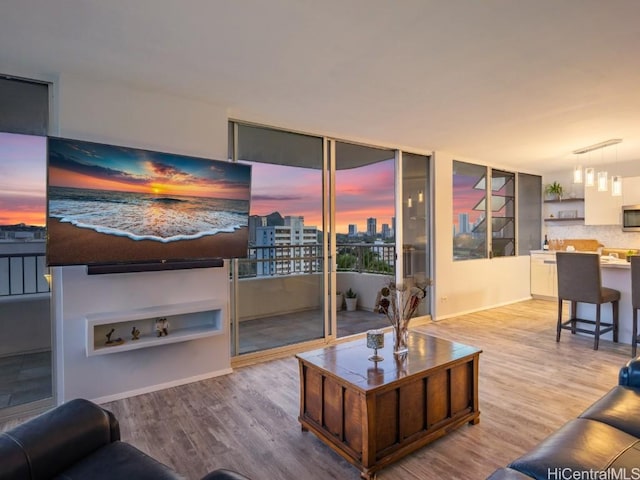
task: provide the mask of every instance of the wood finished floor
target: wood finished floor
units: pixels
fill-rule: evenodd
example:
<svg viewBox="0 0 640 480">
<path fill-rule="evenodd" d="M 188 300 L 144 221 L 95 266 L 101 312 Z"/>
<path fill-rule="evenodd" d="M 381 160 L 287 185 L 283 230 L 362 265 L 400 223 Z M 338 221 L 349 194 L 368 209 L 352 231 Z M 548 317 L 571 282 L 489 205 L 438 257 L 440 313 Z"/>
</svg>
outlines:
<svg viewBox="0 0 640 480">
<path fill-rule="evenodd" d="M 480 424 L 466 425 L 379 472 L 378 479 L 482 479 L 531 448 L 553 431 L 578 414 L 617 383 L 618 370 L 630 357 L 630 347 L 601 341 L 599 352 L 592 350 L 592 337 L 573 336 L 565 331 L 560 343 L 555 342 L 555 302 L 533 300 L 419 326 L 416 330 L 479 347 L 483 350 L 480 359 Z M 297 419 L 299 406 L 298 366 L 293 356 L 237 369 L 229 375 L 105 404 L 120 419 L 122 438 L 191 479 L 199 478 L 212 469 L 224 467 L 237 470 L 256 480 L 292 480 L 359 479 L 359 472 L 310 433 L 302 433 Z M 13 426 L 6 423 L 0 430 Z"/>
</svg>

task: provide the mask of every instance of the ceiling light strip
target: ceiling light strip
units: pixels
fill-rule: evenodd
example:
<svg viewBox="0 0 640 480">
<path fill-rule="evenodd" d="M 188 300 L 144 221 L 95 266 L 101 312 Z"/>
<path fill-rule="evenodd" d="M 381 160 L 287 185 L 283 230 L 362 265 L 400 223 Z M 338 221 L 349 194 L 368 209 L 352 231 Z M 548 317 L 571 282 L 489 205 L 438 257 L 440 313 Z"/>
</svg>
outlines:
<svg viewBox="0 0 640 480">
<path fill-rule="evenodd" d="M 574 154 L 581 154 L 596 150 L 613 145 L 621 143 L 623 139 L 617 138 L 619 139 L 611 139 L 589 146 L 578 149 L 573 151 Z"/>
</svg>

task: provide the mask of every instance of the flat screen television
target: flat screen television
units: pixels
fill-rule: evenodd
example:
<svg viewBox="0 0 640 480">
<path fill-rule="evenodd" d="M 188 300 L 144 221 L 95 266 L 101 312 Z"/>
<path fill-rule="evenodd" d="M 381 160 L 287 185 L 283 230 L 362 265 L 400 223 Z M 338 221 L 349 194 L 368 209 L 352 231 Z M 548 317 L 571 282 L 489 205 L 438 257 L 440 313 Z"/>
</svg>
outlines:
<svg viewBox="0 0 640 480">
<path fill-rule="evenodd" d="M 152 267 L 159 264 L 194 265 L 207 260 L 246 257 L 248 244 L 248 221 L 250 201 L 251 169 L 249 165 L 62 138 L 48 137 L 47 226 L 47 263 L 51 266 L 78 265 L 143 265 L 131 271 L 162 269 Z"/>
</svg>

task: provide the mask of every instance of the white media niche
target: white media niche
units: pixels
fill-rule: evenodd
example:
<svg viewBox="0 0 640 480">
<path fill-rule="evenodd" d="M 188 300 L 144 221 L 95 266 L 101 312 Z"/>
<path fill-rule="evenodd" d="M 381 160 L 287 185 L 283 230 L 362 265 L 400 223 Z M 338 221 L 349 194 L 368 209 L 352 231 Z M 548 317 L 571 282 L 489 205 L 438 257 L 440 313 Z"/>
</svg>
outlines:
<svg viewBox="0 0 640 480">
<path fill-rule="evenodd" d="M 223 313 L 224 306 L 214 301 L 202 301 L 149 307 L 124 311 L 92 313 L 86 315 L 86 355 L 91 356 L 109 354 L 193 340 L 223 334 L 224 330 Z M 167 335 L 158 336 L 156 328 L 156 322 L 164 318 L 168 322 Z M 138 338 L 134 340 L 134 329 L 138 331 Z M 109 338 L 111 342 L 107 343 Z"/>
</svg>

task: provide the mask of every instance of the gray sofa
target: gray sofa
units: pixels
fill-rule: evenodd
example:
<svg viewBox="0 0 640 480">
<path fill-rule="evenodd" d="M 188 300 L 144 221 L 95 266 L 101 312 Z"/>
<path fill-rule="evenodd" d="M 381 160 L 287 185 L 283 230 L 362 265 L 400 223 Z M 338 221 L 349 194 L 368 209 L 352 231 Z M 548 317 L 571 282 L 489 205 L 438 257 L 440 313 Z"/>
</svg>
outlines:
<svg viewBox="0 0 640 480">
<path fill-rule="evenodd" d="M 533 478 L 541 480 L 579 478 L 640 478 L 640 356 L 628 362 L 620 371 L 618 384 L 606 394 L 592 405 L 576 419 L 571 420 L 544 440 L 532 450 L 509 464 L 506 468 L 497 469 L 488 479 L 493 480 L 524 480 Z M 602 477 L 599 472 L 611 476 Z M 594 472 L 592 477 L 587 476 L 589 472 Z"/>
<path fill-rule="evenodd" d="M 166 466 L 147 455 L 130 444 L 120 441 L 119 423 L 112 413 L 87 400 L 76 399 L 55 408 L 6 432 L 0 433 L 0 480 L 90 479 L 95 480 L 119 479 L 136 480 L 171 480 L 184 478 Z M 249 480 L 240 474 L 227 470 L 215 470 L 201 480 Z"/>
</svg>

